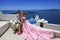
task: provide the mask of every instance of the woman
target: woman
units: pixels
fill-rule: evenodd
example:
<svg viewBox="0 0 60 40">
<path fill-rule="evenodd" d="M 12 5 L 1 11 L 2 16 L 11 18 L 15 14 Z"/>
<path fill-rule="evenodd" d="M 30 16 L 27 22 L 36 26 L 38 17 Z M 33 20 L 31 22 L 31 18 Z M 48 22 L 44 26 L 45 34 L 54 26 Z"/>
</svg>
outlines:
<svg viewBox="0 0 60 40">
<path fill-rule="evenodd" d="M 22 33 L 23 31 L 22 32 L 23 23 L 26 18 L 24 15 L 23 11 L 18 11 L 18 17 L 17 15 L 18 19 L 18 35 Z"/>
</svg>

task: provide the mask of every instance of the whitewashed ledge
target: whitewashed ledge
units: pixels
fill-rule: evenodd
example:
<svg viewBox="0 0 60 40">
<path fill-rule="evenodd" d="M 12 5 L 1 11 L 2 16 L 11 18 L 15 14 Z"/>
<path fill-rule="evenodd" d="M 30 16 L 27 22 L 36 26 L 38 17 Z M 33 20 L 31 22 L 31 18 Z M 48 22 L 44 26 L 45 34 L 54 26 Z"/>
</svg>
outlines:
<svg viewBox="0 0 60 40">
<path fill-rule="evenodd" d="M 3 35 L 10 26 L 9 25 L 9 21 L 0 21 L 0 37 Z"/>
<path fill-rule="evenodd" d="M 53 24 L 47 23 L 42 25 L 44 26 L 42 27 L 51 29 L 55 30 L 60 31 L 60 25 L 56 24 Z"/>
</svg>

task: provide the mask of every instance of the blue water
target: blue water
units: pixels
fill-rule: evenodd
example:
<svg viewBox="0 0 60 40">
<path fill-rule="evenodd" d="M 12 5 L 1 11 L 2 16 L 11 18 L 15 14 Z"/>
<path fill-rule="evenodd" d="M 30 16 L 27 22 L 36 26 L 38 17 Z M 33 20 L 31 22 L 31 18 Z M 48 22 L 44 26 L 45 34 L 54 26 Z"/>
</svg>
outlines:
<svg viewBox="0 0 60 40">
<path fill-rule="evenodd" d="M 60 24 L 60 10 L 51 10 L 53 11 L 49 10 L 50 11 L 46 10 L 30 10 L 26 15 L 27 19 L 31 18 L 31 17 L 35 18 L 36 15 L 39 15 L 39 17 L 45 19 L 46 21 L 47 19 L 49 23 L 58 24 Z M 16 15 L 17 11 L 18 10 L 11 11 L 13 10 L 9 11 L 6 10 L 2 12 L 5 14 L 11 14 L 9 13 L 14 14 L 15 13 Z"/>
<path fill-rule="evenodd" d="M 40 18 L 42 18 L 46 20 L 48 20 L 49 23 L 60 24 L 60 13 L 33 13 L 35 14 L 31 14 L 27 15 L 27 19 L 28 18 L 34 17 L 33 18 L 38 14 Z"/>
</svg>

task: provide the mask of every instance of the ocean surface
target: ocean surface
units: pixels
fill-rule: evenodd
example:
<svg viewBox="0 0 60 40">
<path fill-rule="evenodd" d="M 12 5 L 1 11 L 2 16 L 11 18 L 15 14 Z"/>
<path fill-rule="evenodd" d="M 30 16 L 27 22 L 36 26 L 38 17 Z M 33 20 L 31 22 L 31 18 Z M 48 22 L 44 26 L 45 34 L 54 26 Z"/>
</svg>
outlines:
<svg viewBox="0 0 60 40">
<path fill-rule="evenodd" d="M 39 18 L 42 19 L 48 20 L 48 23 L 59 24 L 60 24 L 60 10 L 55 9 L 52 9 L 48 10 L 22 10 L 27 14 L 25 14 L 27 18 L 27 19 L 34 18 L 35 18 L 36 15 L 39 15 Z M 17 10 L 2 10 L 3 14 L 16 14 L 17 12 Z"/>
</svg>

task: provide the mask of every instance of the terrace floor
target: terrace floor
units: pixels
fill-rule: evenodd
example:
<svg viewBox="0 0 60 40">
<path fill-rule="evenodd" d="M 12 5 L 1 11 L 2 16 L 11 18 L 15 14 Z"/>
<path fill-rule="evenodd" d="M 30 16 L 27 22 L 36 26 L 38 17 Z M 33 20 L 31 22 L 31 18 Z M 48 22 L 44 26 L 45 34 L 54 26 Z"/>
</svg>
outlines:
<svg viewBox="0 0 60 40">
<path fill-rule="evenodd" d="M 14 34 L 12 29 L 10 27 L 6 32 L 0 39 L 1 40 L 23 40 L 23 34 L 19 35 L 18 34 Z"/>
<path fill-rule="evenodd" d="M 0 39 L 1 40 L 24 40 L 24 39 L 23 36 L 24 38 L 23 34 L 19 35 L 18 34 L 14 34 L 12 29 L 10 27 L 6 32 Z M 55 39 L 51 39 L 54 40 L 60 40 L 60 38 L 53 38 Z"/>
</svg>

